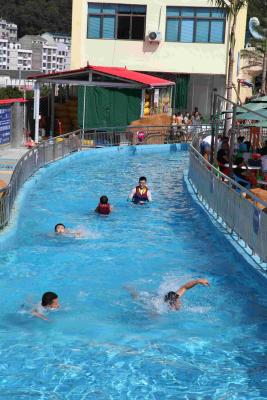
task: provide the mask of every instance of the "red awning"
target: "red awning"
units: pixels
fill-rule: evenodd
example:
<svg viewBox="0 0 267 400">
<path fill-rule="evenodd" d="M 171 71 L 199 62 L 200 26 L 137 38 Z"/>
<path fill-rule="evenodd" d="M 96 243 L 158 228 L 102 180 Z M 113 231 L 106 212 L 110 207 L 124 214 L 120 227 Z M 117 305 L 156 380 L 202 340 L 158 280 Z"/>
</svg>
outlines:
<svg viewBox="0 0 267 400">
<path fill-rule="evenodd" d="M 137 83 L 146 86 L 150 87 L 171 86 L 175 85 L 174 82 L 150 75 L 142 73 L 129 70 L 126 68 L 117 67 L 113 67 L 93 66 L 90 65 L 83 68 L 72 70 L 67 70 L 65 71 L 46 74 L 41 74 L 28 77 L 28 79 L 32 79 L 41 80 L 45 81 L 46 77 L 48 80 L 59 78 L 66 79 L 67 84 L 67 78 L 74 80 L 79 78 L 82 74 L 91 71 L 103 75 L 120 79 L 124 81 Z"/>
<path fill-rule="evenodd" d="M 121 78 L 136 82 L 145 84 L 151 86 L 167 86 L 174 85 L 175 83 L 167 80 L 150 75 L 137 72 L 126 69 L 128 68 L 112 67 L 90 66 L 91 69 L 95 71 L 99 72 L 112 76 L 120 77 Z"/>
<path fill-rule="evenodd" d="M 13 103 L 17 102 L 21 103 L 25 103 L 28 101 L 23 98 L 12 98 L 10 99 L 4 99 L 0 100 L 0 106 L 3 105 L 13 104 Z"/>
</svg>

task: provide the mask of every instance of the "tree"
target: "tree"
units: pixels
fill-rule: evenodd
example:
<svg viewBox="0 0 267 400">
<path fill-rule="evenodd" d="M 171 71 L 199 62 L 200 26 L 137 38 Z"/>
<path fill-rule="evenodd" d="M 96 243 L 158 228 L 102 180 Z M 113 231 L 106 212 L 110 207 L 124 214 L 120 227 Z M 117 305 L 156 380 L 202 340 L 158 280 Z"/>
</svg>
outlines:
<svg viewBox="0 0 267 400">
<path fill-rule="evenodd" d="M 236 37 L 236 28 L 237 18 L 239 13 L 241 9 L 247 6 L 250 0 L 210 0 L 212 4 L 224 10 L 231 25 L 230 35 L 229 42 L 229 50 L 228 71 L 227 84 L 226 89 L 227 87 L 227 93 L 226 97 L 228 101 L 227 100 L 226 110 L 231 110 L 232 106 L 230 102 L 232 101 L 233 80 L 234 60 L 235 62 L 234 56 Z M 226 126 L 225 128 L 226 134 L 230 128 L 231 120 L 226 118 Z"/>
<path fill-rule="evenodd" d="M 267 17 L 263 16 L 262 18 L 259 18 L 259 26 L 256 19 L 253 29 L 256 34 L 253 38 L 249 39 L 249 42 L 252 47 L 242 51 L 242 56 L 248 60 L 249 65 L 243 68 L 259 66 L 262 70 L 262 78 L 261 89 L 262 93 L 266 93 L 266 86 L 267 64 Z"/>
<path fill-rule="evenodd" d="M 18 25 L 18 32 L 20 37 L 26 34 L 41 34 L 48 31 L 53 32 L 60 32 L 70 34 L 71 28 L 72 0 L 0 0 L 0 11 L 1 9 L 0 17 L 5 19 Z"/>
</svg>

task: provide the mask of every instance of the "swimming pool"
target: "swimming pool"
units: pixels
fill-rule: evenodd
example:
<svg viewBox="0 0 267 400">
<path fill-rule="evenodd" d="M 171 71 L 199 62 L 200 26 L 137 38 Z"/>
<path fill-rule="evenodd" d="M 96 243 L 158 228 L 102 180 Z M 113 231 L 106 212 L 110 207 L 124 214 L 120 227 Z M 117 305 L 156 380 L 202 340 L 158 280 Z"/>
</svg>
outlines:
<svg viewBox="0 0 267 400">
<path fill-rule="evenodd" d="M 95 150 L 77 154 L 49 167 L 31 181 L 32 190 L 27 192 L 20 210 L 17 233 L 12 245 L 0 255 L 0 290 L 2 302 L 0 336 L 0 399 L 80 399 L 228 399 L 263 399 L 267 398 L 266 365 L 266 280 L 248 265 L 193 201 L 183 185 L 183 171 L 188 161 L 188 152 L 168 152 L 169 147 L 155 147 L 134 153 L 128 149 Z M 168 312 L 162 301 L 163 295 L 191 279 L 204 276 L 212 283 L 210 288 L 199 286 L 186 293 L 182 300 L 183 306 L 179 312 Z M 62 307 L 58 312 L 50 313 L 48 322 L 31 317 L 27 310 L 39 301 L 41 294 L 50 289 L 58 293 Z M 154 202 L 148 206 L 135 206 L 125 201 L 140 175 L 147 175 Z M 56 222 L 64 222 L 68 227 L 81 229 L 86 236 L 81 239 L 54 237 L 53 228 Z M 115 211 L 108 218 L 96 215 L 94 210 L 101 194 L 108 194 Z M 134 301 L 129 292 L 134 289 L 139 292 L 140 298 Z"/>
</svg>

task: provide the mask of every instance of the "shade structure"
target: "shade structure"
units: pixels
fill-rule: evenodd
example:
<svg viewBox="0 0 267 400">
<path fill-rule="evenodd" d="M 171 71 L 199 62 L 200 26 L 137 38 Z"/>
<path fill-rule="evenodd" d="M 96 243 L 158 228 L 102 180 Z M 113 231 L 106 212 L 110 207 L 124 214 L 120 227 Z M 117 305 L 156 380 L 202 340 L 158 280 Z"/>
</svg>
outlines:
<svg viewBox="0 0 267 400">
<path fill-rule="evenodd" d="M 266 121 L 262 121 L 249 124 L 244 126 L 245 127 L 256 127 L 263 128 L 267 128 L 267 119 Z"/>
<path fill-rule="evenodd" d="M 244 104 L 243 108 L 242 106 L 237 107 L 237 114 L 246 113 L 250 111 L 260 112 L 260 110 L 262 110 L 267 109 L 267 103 L 255 103 L 249 102 L 251 103 Z"/>
<path fill-rule="evenodd" d="M 261 96 L 263 97 L 258 97 L 252 100 L 251 101 L 251 102 L 256 103 L 267 103 L 267 96 Z"/>
<path fill-rule="evenodd" d="M 262 110 L 257 110 L 257 114 L 253 113 L 255 112 L 250 112 L 242 113 L 236 116 L 236 119 L 239 120 L 248 120 L 263 121 L 267 120 L 267 109 L 260 109 Z"/>
</svg>

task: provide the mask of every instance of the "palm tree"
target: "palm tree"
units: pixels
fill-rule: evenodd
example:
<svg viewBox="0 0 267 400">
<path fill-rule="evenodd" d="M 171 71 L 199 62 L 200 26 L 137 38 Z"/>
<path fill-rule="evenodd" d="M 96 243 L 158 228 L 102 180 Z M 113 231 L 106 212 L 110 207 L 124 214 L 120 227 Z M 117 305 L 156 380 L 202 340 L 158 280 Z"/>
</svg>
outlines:
<svg viewBox="0 0 267 400">
<path fill-rule="evenodd" d="M 249 41 L 251 48 L 246 49 L 242 51 L 242 57 L 248 59 L 248 65 L 243 66 L 243 69 L 251 67 L 260 67 L 262 71 L 262 77 L 261 92 L 265 94 L 266 93 L 267 63 L 267 17 L 262 17 L 264 18 L 260 18 L 260 22 L 256 17 L 253 29 L 256 33 L 255 37 L 250 39 Z"/>
<path fill-rule="evenodd" d="M 249 0 L 210 0 L 211 3 L 219 8 L 225 10 L 228 19 L 231 26 L 229 41 L 229 53 L 228 66 L 227 89 L 227 93 L 226 97 L 228 101 L 226 106 L 226 110 L 231 110 L 232 106 L 230 102 L 232 100 L 233 78 L 234 62 L 235 61 L 234 56 L 236 37 L 236 29 L 237 17 L 240 10 L 248 5 Z M 225 128 L 226 134 L 230 128 L 231 123 L 231 119 L 226 119 L 226 126 Z M 228 114 L 226 112 L 226 117 Z"/>
</svg>

